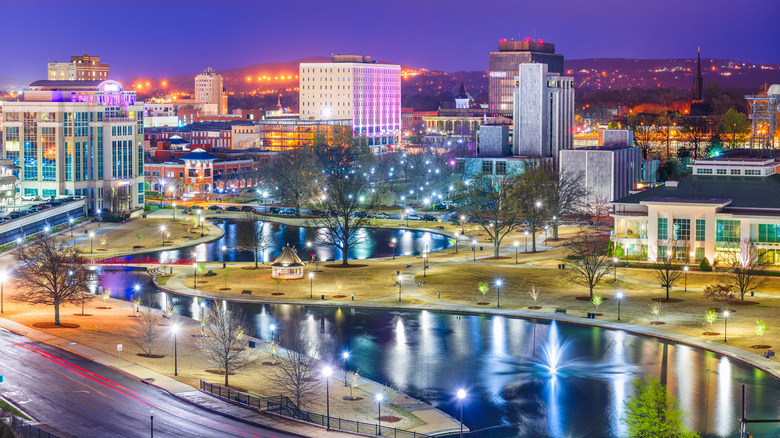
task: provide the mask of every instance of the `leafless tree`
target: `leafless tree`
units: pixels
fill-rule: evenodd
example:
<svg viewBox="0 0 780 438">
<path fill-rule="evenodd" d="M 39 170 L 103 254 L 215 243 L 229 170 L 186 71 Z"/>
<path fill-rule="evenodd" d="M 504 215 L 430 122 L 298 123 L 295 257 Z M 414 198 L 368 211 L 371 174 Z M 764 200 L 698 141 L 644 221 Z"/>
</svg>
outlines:
<svg viewBox="0 0 780 438">
<path fill-rule="evenodd" d="M 83 298 L 82 293 L 88 289 L 88 273 L 78 256 L 70 247 L 66 248 L 64 243 L 58 243 L 52 236 L 46 235 L 34 240 L 31 244 L 20 247 L 17 251 L 18 264 L 14 271 L 14 276 L 16 280 L 17 292 L 14 297 L 15 301 L 32 305 L 41 304 L 54 306 L 54 323 L 60 326 L 60 306 L 66 304 L 79 304 Z"/>
<path fill-rule="evenodd" d="M 548 215 L 553 217 L 550 223 L 552 230 L 552 236 L 554 240 L 558 240 L 558 224 L 562 217 L 570 217 L 580 213 L 587 196 L 587 191 L 584 184 L 582 173 L 562 172 L 557 175 L 552 175 L 549 180 L 544 203 L 548 211 Z"/>
<path fill-rule="evenodd" d="M 474 223 L 480 226 L 487 234 L 493 242 L 495 258 L 499 258 L 500 246 L 504 237 L 519 226 L 520 205 L 518 201 L 518 194 L 516 189 L 518 185 L 518 177 L 495 178 L 491 176 L 484 175 L 471 182 L 468 193 L 465 199 L 465 206 L 461 213 Z"/>
<path fill-rule="evenodd" d="M 315 187 L 319 168 L 316 156 L 311 148 L 305 148 L 283 154 L 276 158 L 269 168 L 271 181 L 279 188 L 278 195 L 282 200 L 292 203 L 296 210 L 296 216 L 300 217 L 301 205 L 305 202 L 309 202 L 316 192 Z"/>
<path fill-rule="evenodd" d="M 162 317 L 159 311 L 153 307 L 153 302 L 151 298 L 147 296 L 143 301 L 143 306 L 140 310 L 138 316 L 135 320 L 136 324 L 135 329 L 135 339 L 140 348 L 149 356 L 153 355 L 152 351 L 153 343 L 158 337 L 160 333 L 160 325 L 162 321 Z"/>
<path fill-rule="evenodd" d="M 314 339 L 307 339 L 300 330 L 292 329 L 285 330 L 280 342 L 285 345 L 285 350 L 279 355 L 281 360 L 273 370 L 276 382 L 283 393 L 289 394 L 299 408 L 308 403 L 321 392 L 321 381 L 314 357 L 319 349 L 318 341 Z"/>
<path fill-rule="evenodd" d="M 78 300 L 81 306 L 81 315 L 85 317 L 85 305 L 96 298 L 96 296 L 90 292 L 91 291 L 85 289 L 80 292 Z"/>
<path fill-rule="evenodd" d="M 226 301 L 214 303 L 207 315 L 204 329 L 207 336 L 199 338 L 199 347 L 206 361 L 220 370 L 224 370 L 224 385 L 229 386 L 229 373 L 234 372 L 248 365 L 252 359 L 251 351 L 247 349 L 250 333 L 250 329 L 244 314 L 239 307 L 231 311 Z"/>
<path fill-rule="evenodd" d="M 614 268 L 609 256 L 609 243 L 608 239 L 597 237 L 580 232 L 573 238 L 568 246 L 568 253 L 571 260 L 571 273 L 573 281 L 589 288 L 590 298 L 593 299 L 593 289 L 599 284 L 603 277 L 611 273 Z"/>
<path fill-rule="evenodd" d="M 612 206 L 607 198 L 602 195 L 595 195 L 587 202 L 586 207 L 587 215 L 593 219 L 597 231 L 601 231 L 602 227 L 607 221 L 612 210 Z"/>
<path fill-rule="evenodd" d="M 373 184 L 368 176 L 359 171 L 335 171 L 325 175 L 324 187 L 328 190 L 323 190 L 315 202 L 315 207 L 325 212 L 325 216 L 309 219 L 306 226 L 319 229 L 316 240 L 320 243 L 338 248 L 342 254 L 342 265 L 348 265 L 348 251 L 364 239 L 361 229 L 369 225 L 368 213 L 378 206 L 382 189 L 378 184 Z"/>
<path fill-rule="evenodd" d="M 704 293 L 705 298 L 708 298 L 719 304 L 721 312 L 724 305 L 735 298 L 735 294 L 731 284 L 721 283 L 716 283 L 705 286 Z"/>
<path fill-rule="evenodd" d="M 103 191 L 104 206 L 107 207 L 114 216 L 120 216 L 125 212 L 129 204 L 130 196 L 129 186 L 115 186 L 108 183 L 104 184 Z"/>
<path fill-rule="evenodd" d="M 259 255 L 271 242 L 270 236 L 265 234 L 264 229 L 266 222 L 258 221 L 252 213 L 249 216 L 236 220 L 236 245 L 239 250 L 253 252 L 254 256 L 255 268 L 259 267 L 258 262 Z"/>
<path fill-rule="evenodd" d="M 516 192 L 521 216 L 525 221 L 525 226 L 531 235 L 532 245 L 532 252 L 536 252 L 536 235 L 544 229 L 545 223 L 549 218 L 549 212 L 548 208 L 545 204 L 549 180 L 549 174 L 541 169 L 531 169 L 520 175 L 517 181 Z"/>
<path fill-rule="evenodd" d="M 676 255 L 683 247 L 680 241 L 670 239 L 666 241 L 665 250 L 659 250 L 656 258 L 656 262 L 654 266 L 656 279 L 659 281 L 660 286 L 666 289 L 666 300 L 668 301 L 670 297 L 670 289 L 683 277 L 684 273 L 679 264 L 675 260 Z"/>
<path fill-rule="evenodd" d="M 760 261 L 757 248 L 747 239 L 742 239 L 738 245 L 722 253 L 722 257 L 725 261 L 727 282 L 740 294 L 741 301 L 744 301 L 745 295 L 756 290 L 765 284 L 767 277 L 760 268 Z"/>
</svg>

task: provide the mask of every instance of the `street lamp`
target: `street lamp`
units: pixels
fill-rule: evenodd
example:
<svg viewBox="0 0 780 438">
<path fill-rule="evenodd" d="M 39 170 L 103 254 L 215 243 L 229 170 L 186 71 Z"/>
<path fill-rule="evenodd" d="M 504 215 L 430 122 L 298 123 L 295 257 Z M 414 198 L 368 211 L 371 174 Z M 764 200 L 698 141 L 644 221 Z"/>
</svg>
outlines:
<svg viewBox="0 0 780 438">
<path fill-rule="evenodd" d="M 75 220 L 74 219 L 69 217 L 68 220 L 68 221 L 70 225 L 71 230 L 71 236 L 69 237 L 73 237 L 73 228 Z"/>
<path fill-rule="evenodd" d="M 392 258 L 394 261 L 395 257 L 395 249 L 397 241 L 397 239 L 396 238 L 392 238 L 391 241 L 392 254 Z"/>
<path fill-rule="evenodd" d="M 174 376 L 178 376 L 178 371 L 177 350 L 177 335 L 179 330 L 179 326 L 176 324 L 171 327 L 171 331 L 173 332 L 174 338 L 174 368 L 175 366 Z"/>
<path fill-rule="evenodd" d="M 614 278 L 613 282 L 616 282 L 617 278 L 617 265 L 618 259 L 619 258 L 615 257 L 613 259 L 613 264 Z"/>
<path fill-rule="evenodd" d="M 477 240 L 472 240 L 472 245 L 473 257 L 473 261 L 475 261 L 476 248 Z"/>
<path fill-rule="evenodd" d="M 462 226 L 461 234 L 464 234 L 465 236 L 465 219 L 466 219 L 465 215 L 461 215 L 460 217 L 460 221 Z"/>
<path fill-rule="evenodd" d="M 684 266 L 683 268 L 684 272 L 684 286 L 685 284 L 684 292 L 687 292 L 687 280 L 688 266 Z"/>
<path fill-rule="evenodd" d="M 407 209 L 406 212 L 406 223 L 407 229 L 409 226 L 409 217 L 412 211 L 411 209 Z"/>
<path fill-rule="evenodd" d="M 460 438 L 464 437 L 463 436 L 463 408 L 464 400 L 466 396 L 467 395 L 465 390 L 460 388 L 457 392 L 457 397 L 459 401 L 460 419 L 460 435 L 459 433 Z"/>
<path fill-rule="evenodd" d="M 423 265 L 424 271 L 424 277 L 426 277 L 427 265 L 427 259 L 428 255 L 425 251 L 423 254 L 423 258 L 424 266 Z"/>
<path fill-rule="evenodd" d="M 499 278 L 496 282 L 497 292 L 497 307 L 501 308 L 500 307 L 500 288 L 502 284 L 502 280 L 500 279 Z"/>
<path fill-rule="evenodd" d="M 350 356 L 350 354 L 347 350 L 342 353 L 342 358 L 344 362 L 344 385 L 346 388 L 347 384 L 347 362 Z"/>
<path fill-rule="evenodd" d="M 518 249 L 519 243 L 518 241 L 514 241 L 513 246 L 514 244 L 515 250 L 516 260 L 516 264 L 518 264 Z"/>
<path fill-rule="evenodd" d="M 0 313 L 4 313 L 3 304 L 3 300 L 4 298 L 3 293 L 3 286 L 7 276 L 8 275 L 4 272 L 0 272 Z"/>
<path fill-rule="evenodd" d="M 620 306 L 623 295 L 620 291 L 616 295 L 616 296 L 618 303 L 618 321 L 620 321 Z"/>
<path fill-rule="evenodd" d="M 166 228 L 165 224 L 160 227 L 160 229 L 162 236 L 162 246 L 166 245 L 165 244 Z"/>
<path fill-rule="evenodd" d="M 382 394 L 376 394 L 375 397 L 376 402 L 377 400 L 378 410 L 378 427 L 377 436 L 381 436 L 381 403 L 383 399 L 383 398 Z"/>
<path fill-rule="evenodd" d="M 310 299 L 313 299 L 313 283 L 314 273 L 312 272 L 309 273 L 310 283 Z"/>
<path fill-rule="evenodd" d="M 332 374 L 332 369 L 329 365 L 323 368 L 322 374 L 325 378 L 326 386 L 326 418 L 327 416 L 326 430 L 330 432 L 329 419 L 330 421 L 329 414 L 329 379 Z"/>
<path fill-rule="evenodd" d="M 398 301 L 401 302 L 401 294 L 402 290 L 401 281 L 401 277 L 399 274 L 397 277 L 397 281 L 399 289 L 399 296 Z"/>
<path fill-rule="evenodd" d="M 154 411 L 152 410 L 150 410 L 150 437 L 153 438 L 154 434 Z"/>
<path fill-rule="evenodd" d="M 262 243 L 261 246 L 261 264 L 264 264 L 264 257 L 265 243 Z M 316 268 L 315 269 L 316 271 Z"/>
<path fill-rule="evenodd" d="M 222 255 L 222 256 L 223 269 L 226 268 L 226 264 L 225 259 L 227 248 L 224 244 L 221 249 Z"/>
<path fill-rule="evenodd" d="M 528 230 L 526 230 L 524 231 L 525 239 L 525 245 L 524 252 L 528 252 L 528 237 L 529 233 Z"/>
<path fill-rule="evenodd" d="M 729 313 L 729 311 L 727 310 L 723 312 L 724 318 L 724 342 L 727 342 L 727 324 Z"/>
<path fill-rule="evenodd" d="M 194 277 L 193 288 L 196 288 L 197 282 L 197 271 L 198 265 L 197 263 L 193 263 Z"/>
<path fill-rule="evenodd" d="M 545 234 L 545 243 L 548 238 L 548 230 L 549 226 L 547 225 L 544 226 Z"/>
<path fill-rule="evenodd" d="M 201 216 L 199 216 L 199 219 L 201 227 L 201 237 L 204 237 L 204 221 L 205 221 L 203 217 Z M 198 214 L 203 214 L 201 213 L 200 213 Z"/>
<path fill-rule="evenodd" d="M 456 253 L 458 253 L 458 239 L 460 234 L 456 231 L 455 233 L 454 231 L 454 235 L 455 245 Z"/>
<path fill-rule="evenodd" d="M 90 232 L 89 234 L 90 240 L 90 253 L 93 253 L 93 248 L 94 232 Z"/>
<path fill-rule="evenodd" d="M 271 333 L 271 342 L 273 343 L 275 338 L 274 336 L 276 327 L 275 324 L 270 324 L 269 327 L 269 329 Z"/>
</svg>

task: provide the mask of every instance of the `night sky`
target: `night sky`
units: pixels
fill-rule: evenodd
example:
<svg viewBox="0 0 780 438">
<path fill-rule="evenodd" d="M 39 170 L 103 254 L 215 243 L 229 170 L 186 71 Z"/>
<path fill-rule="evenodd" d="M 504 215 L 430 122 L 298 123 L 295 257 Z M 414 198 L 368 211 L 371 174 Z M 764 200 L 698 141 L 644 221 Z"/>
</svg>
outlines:
<svg viewBox="0 0 780 438">
<path fill-rule="evenodd" d="M 207 66 L 224 69 L 265 62 L 290 61 L 306 57 L 345 53 L 370 54 L 373 58 L 418 67 L 447 70 L 487 70 L 487 53 L 497 48 L 498 39 L 529 37 L 556 43 L 556 50 L 568 59 L 599 57 L 653 58 L 695 57 L 697 45 L 702 47 L 702 56 L 765 63 L 780 63 L 780 2 L 776 0 L 587 0 L 528 1 L 524 0 L 315 0 L 194 0 L 72 1 L 2 0 L 0 34 L 4 46 L 0 75 L 32 80 L 45 77 L 47 60 L 68 60 L 70 55 L 87 53 L 99 55 L 111 66 L 111 77 L 123 79 L 138 75 L 169 76 L 202 71 Z"/>
</svg>

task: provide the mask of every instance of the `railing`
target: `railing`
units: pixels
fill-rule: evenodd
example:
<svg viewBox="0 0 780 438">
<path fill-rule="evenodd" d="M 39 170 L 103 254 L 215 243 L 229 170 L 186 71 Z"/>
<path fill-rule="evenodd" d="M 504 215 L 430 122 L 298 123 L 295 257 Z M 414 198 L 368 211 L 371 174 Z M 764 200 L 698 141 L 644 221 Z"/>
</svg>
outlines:
<svg viewBox="0 0 780 438">
<path fill-rule="evenodd" d="M 13 415 L 10 415 L 10 420 L 9 425 L 15 434 L 12 436 L 28 438 L 60 438 L 57 436 L 42 430 L 39 428 L 28 423 L 24 420 Z"/>
<path fill-rule="evenodd" d="M 167 259 L 163 261 L 159 258 L 148 257 L 144 258 L 135 258 L 130 259 L 127 257 L 115 257 L 111 258 L 97 259 L 93 260 L 87 259 L 81 259 L 84 264 L 117 265 L 153 264 L 178 265 L 191 265 L 194 263 L 194 259 Z"/>
<path fill-rule="evenodd" d="M 399 438 L 428 438 L 428 435 L 375 424 L 344 419 L 303 410 L 299 409 L 289 398 L 283 395 L 263 398 L 256 397 L 206 382 L 200 380 L 200 389 L 213 395 L 261 410 L 305 422 L 334 429 L 372 435 Z"/>
</svg>

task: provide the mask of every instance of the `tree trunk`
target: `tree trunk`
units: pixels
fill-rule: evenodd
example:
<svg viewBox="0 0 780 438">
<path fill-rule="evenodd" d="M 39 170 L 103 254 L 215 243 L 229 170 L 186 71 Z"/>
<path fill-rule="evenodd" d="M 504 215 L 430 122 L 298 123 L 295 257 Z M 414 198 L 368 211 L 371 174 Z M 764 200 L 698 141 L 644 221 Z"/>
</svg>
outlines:
<svg viewBox="0 0 780 438">
<path fill-rule="evenodd" d="M 342 248 L 342 264 L 343 266 L 347 266 L 348 264 L 348 251 L 349 247 L 346 247 Z"/>
<path fill-rule="evenodd" d="M 60 303 L 55 303 L 54 305 L 55 321 L 55 325 L 61 325 L 60 322 L 60 314 L 59 309 L 60 311 L 59 304 Z"/>
<path fill-rule="evenodd" d="M 496 240 L 494 238 L 494 258 L 497 259 L 499 258 L 500 247 L 500 243 Z"/>
<path fill-rule="evenodd" d="M 668 303 L 669 299 L 669 290 L 670 288 L 668 284 L 666 286 L 666 300 Z"/>
<path fill-rule="evenodd" d="M 553 234 L 553 240 L 558 240 L 558 222 L 556 221 L 554 221 L 552 225 L 552 229 L 553 231 L 552 236 Z"/>
<path fill-rule="evenodd" d="M 531 235 L 532 237 L 532 252 L 535 253 L 536 251 L 536 231 L 532 231 Z"/>
<path fill-rule="evenodd" d="M 590 297 L 592 301 L 593 295 L 593 285 L 590 285 L 589 290 L 590 288 Z"/>
<path fill-rule="evenodd" d="M 255 267 L 256 269 L 259 268 L 258 261 L 258 251 L 259 250 L 255 249 L 254 254 Z"/>
<path fill-rule="evenodd" d="M 228 366 L 226 366 L 224 371 L 226 372 L 224 373 L 225 379 L 225 385 L 226 387 L 229 386 L 229 379 L 228 381 L 229 375 L 228 370 Z"/>
</svg>

